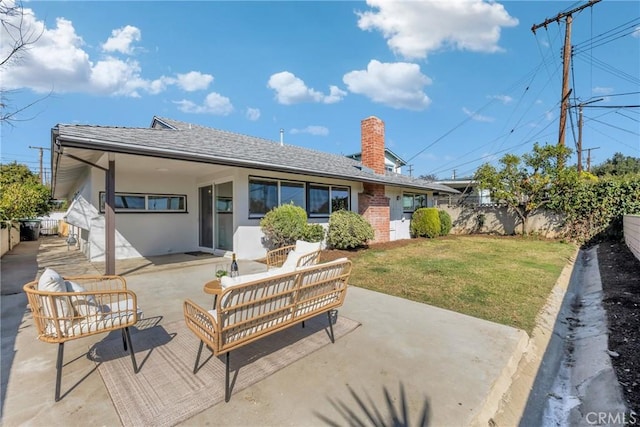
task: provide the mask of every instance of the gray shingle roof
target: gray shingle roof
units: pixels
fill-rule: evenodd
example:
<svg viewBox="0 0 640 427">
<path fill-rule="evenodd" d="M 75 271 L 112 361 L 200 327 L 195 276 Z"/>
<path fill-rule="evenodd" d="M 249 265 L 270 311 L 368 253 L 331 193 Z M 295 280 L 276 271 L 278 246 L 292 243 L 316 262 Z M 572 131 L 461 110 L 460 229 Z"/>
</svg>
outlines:
<svg viewBox="0 0 640 427">
<path fill-rule="evenodd" d="M 154 117 L 152 124 L 161 125 L 148 128 L 112 127 L 81 125 L 58 125 L 53 134 L 63 145 L 124 153 L 202 162 L 284 172 L 302 173 L 314 176 L 341 178 L 407 188 L 448 192 L 458 192 L 449 187 L 406 176 L 389 173 L 383 175 L 377 174 L 365 167 L 359 162 L 341 155 L 327 153 L 268 140 L 182 122 L 166 118 Z"/>
</svg>

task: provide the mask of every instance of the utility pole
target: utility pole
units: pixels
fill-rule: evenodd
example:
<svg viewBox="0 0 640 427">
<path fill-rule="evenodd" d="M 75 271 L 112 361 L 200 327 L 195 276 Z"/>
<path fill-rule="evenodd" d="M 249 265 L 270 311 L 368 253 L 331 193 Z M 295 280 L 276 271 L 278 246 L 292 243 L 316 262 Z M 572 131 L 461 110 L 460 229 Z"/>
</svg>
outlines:
<svg viewBox="0 0 640 427">
<path fill-rule="evenodd" d="M 44 184 L 43 163 L 43 150 L 49 150 L 50 152 L 50 148 L 43 147 L 37 146 L 29 146 L 29 148 L 34 149 L 38 149 L 39 151 L 39 172 L 40 184 Z"/>
<path fill-rule="evenodd" d="M 547 19 L 542 23 L 533 25 L 531 29 L 534 34 L 538 28 L 544 27 L 553 22 L 560 22 L 561 19 L 565 19 L 566 25 L 563 53 L 563 77 L 562 82 L 561 107 L 559 129 L 558 145 L 565 146 L 566 123 L 566 119 L 569 102 L 569 96 L 571 92 L 569 88 L 569 74 L 571 55 L 571 34 L 572 14 L 580 11 L 601 1 L 602 0 L 589 0 L 588 3 L 566 12 L 559 13 L 556 17 Z"/>
<path fill-rule="evenodd" d="M 577 171 L 580 172 L 582 171 L 582 140 L 583 118 L 583 106 L 604 100 L 604 98 L 600 98 L 587 102 L 578 104 L 579 112 L 578 129 L 578 133 L 577 152 L 578 156 Z"/>
<path fill-rule="evenodd" d="M 413 166 L 414 165 L 410 164 L 408 165 L 407 165 L 410 178 L 412 176 Z"/>
<path fill-rule="evenodd" d="M 588 154 L 587 157 L 587 171 L 590 172 L 591 160 L 591 151 L 597 149 L 601 148 L 599 147 L 595 147 L 593 148 L 589 148 L 584 150 L 585 152 L 586 150 Z"/>
</svg>

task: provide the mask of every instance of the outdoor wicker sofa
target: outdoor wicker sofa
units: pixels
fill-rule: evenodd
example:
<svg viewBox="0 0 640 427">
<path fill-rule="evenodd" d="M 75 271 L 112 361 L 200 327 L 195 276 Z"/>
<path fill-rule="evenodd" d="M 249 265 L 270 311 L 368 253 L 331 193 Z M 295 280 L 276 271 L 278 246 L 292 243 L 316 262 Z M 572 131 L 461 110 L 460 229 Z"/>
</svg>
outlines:
<svg viewBox="0 0 640 427">
<path fill-rule="evenodd" d="M 56 370 L 55 401 L 60 401 L 61 376 L 63 364 L 64 342 L 106 332 L 121 330 L 124 348 L 130 352 L 134 372 L 138 373 L 138 369 L 130 337 L 129 328 L 135 324 L 142 313 L 138 307 L 136 294 L 127 288 L 125 279 L 120 276 L 85 276 L 63 277 L 48 267 L 38 280 L 26 284 L 22 287 L 26 293 L 39 339 L 45 343 L 58 343 Z"/>
<path fill-rule="evenodd" d="M 216 356 L 225 355 L 226 370 L 225 381 L 225 401 L 229 401 L 231 392 L 229 385 L 230 367 L 230 352 L 252 342 L 299 323 L 304 327 L 304 321 L 320 314 L 327 313 L 331 341 L 334 342 L 332 312 L 343 303 L 351 270 L 351 262 L 346 257 L 341 259 L 312 266 L 253 274 L 226 280 L 222 278 L 222 291 L 213 310 L 208 310 L 189 300 L 184 301 L 184 315 L 186 324 L 200 341 L 194 367 L 194 375 L 198 372 L 201 354 L 204 344 Z"/>
</svg>

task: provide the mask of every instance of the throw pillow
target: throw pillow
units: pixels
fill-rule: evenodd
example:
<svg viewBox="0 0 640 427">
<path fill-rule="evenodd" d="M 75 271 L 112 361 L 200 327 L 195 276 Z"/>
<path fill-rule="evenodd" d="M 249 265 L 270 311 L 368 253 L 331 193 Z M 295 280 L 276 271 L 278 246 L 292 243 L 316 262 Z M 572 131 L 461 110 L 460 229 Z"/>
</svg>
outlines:
<svg viewBox="0 0 640 427">
<path fill-rule="evenodd" d="M 301 240 L 297 240 L 295 250 L 302 254 L 304 254 L 316 251 L 321 249 L 321 242 L 308 242 Z"/>
<path fill-rule="evenodd" d="M 71 303 L 76 315 L 84 317 L 97 315 L 101 310 L 93 295 L 81 295 L 79 296 L 74 296 L 70 297 Z M 68 292 L 74 292 L 78 293 L 88 291 L 84 287 L 73 281 L 65 281 L 66 288 Z"/>
<path fill-rule="evenodd" d="M 61 296 L 59 297 L 53 297 L 54 304 L 51 303 L 51 298 L 47 297 L 43 297 L 43 308 L 45 316 L 49 318 L 45 327 L 46 334 L 57 334 L 55 323 L 50 319 L 55 318 L 62 318 L 65 320 L 59 320 L 58 326 L 64 336 L 71 323 L 69 318 L 73 315 L 68 296 Z M 38 290 L 50 292 L 66 292 L 67 290 L 64 279 L 53 269 L 47 267 L 38 281 Z"/>
</svg>

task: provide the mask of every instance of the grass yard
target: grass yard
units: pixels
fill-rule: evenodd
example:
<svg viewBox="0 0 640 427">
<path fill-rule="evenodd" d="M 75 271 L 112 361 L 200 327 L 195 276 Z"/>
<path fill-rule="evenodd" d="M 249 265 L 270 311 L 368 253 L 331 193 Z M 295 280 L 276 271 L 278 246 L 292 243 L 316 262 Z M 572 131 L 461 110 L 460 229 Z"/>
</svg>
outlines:
<svg viewBox="0 0 640 427">
<path fill-rule="evenodd" d="M 516 237 L 464 236 L 447 236 L 447 238 L 410 240 L 399 246 L 374 245 L 368 249 L 351 254 L 353 269 L 350 281 L 352 285 L 409 299 L 522 329 L 530 334 L 535 324 L 535 319 L 565 265 L 575 255 L 576 247 L 572 244 Z"/>
</svg>

